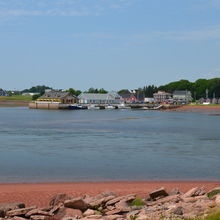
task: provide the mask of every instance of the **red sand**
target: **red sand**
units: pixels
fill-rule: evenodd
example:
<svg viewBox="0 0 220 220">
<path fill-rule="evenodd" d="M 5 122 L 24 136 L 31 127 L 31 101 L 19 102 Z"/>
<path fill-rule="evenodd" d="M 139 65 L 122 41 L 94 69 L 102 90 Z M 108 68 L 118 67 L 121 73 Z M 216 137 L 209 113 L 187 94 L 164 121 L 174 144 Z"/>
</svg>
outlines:
<svg viewBox="0 0 220 220">
<path fill-rule="evenodd" d="M 78 196 L 86 194 L 91 195 L 95 195 L 102 192 L 109 191 L 113 191 L 120 195 L 124 195 L 134 193 L 142 197 L 146 197 L 149 192 L 153 190 L 161 187 L 165 187 L 169 191 L 177 186 L 182 192 L 184 192 L 196 186 L 205 186 L 206 189 L 209 190 L 215 187 L 220 186 L 220 182 L 202 181 L 145 181 L 143 182 L 115 182 L 79 183 L 49 183 L 27 184 L 0 184 L 0 203 L 9 202 L 24 202 L 28 206 L 32 205 L 36 205 L 42 207 L 48 206 L 49 201 L 52 196 L 59 193 L 66 193 L 74 196 Z"/>
<path fill-rule="evenodd" d="M 218 112 L 220 111 L 220 105 L 218 106 L 210 106 L 206 105 L 202 106 L 195 106 L 191 105 L 193 106 L 183 106 L 172 110 L 175 111 L 185 111 L 196 112 L 200 111 L 199 112 L 203 111 Z"/>
</svg>

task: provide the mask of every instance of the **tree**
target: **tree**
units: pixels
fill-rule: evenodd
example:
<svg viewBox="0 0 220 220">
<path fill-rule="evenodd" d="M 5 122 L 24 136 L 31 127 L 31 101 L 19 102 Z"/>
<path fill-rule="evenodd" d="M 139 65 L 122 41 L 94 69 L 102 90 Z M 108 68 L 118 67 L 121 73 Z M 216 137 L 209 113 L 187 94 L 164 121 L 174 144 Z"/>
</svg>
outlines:
<svg viewBox="0 0 220 220">
<path fill-rule="evenodd" d="M 82 92 L 80 90 L 76 90 L 72 88 L 70 88 L 66 91 L 76 96 L 80 95 Z"/>
<path fill-rule="evenodd" d="M 96 89 L 92 87 L 88 89 L 87 93 L 98 93 L 105 94 L 109 92 L 104 89 L 103 88 L 99 89 L 96 88 Z"/>
<path fill-rule="evenodd" d="M 38 86 L 31 87 L 30 89 L 26 89 L 21 92 L 24 93 L 37 93 L 44 94 L 46 89 L 51 89 L 53 88 L 43 85 L 42 86 L 38 85 Z"/>
<path fill-rule="evenodd" d="M 117 94 L 121 95 L 125 94 L 129 94 L 131 92 L 127 89 L 123 89 L 117 92 L 119 93 Z"/>
</svg>

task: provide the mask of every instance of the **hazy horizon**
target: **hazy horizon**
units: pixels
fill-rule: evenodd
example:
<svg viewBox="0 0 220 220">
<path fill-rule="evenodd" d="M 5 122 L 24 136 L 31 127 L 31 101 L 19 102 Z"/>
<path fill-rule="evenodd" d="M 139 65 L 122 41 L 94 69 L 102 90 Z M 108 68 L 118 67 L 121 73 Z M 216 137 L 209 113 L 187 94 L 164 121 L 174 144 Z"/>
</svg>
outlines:
<svg viewBox="0 0 220 220">
<path fill-rule="evenodd" d="M 61 0 L 50 1 L 46 0 L 31 1 L 24 0 L 1 0 L 0 5 L 0 72 L 1 80 L 0 86 L 4 89 L 21 90 L 38 85 L 47 85 L 52 87 L 65 89 L 72 87 L 76 89 L 85 90 L 91 87 L 102 88 L 109 90 L 117 90 L 125 88 L 131 89 L 153 84 L 157 86 L 182 79 L 193 81 L 199 78 L 214 78 L 220 76 L 219 54 L 220 50 L 220 2 L 216 0 L 188 0 L 184 1 L 168 0 Z"/>
</svg>

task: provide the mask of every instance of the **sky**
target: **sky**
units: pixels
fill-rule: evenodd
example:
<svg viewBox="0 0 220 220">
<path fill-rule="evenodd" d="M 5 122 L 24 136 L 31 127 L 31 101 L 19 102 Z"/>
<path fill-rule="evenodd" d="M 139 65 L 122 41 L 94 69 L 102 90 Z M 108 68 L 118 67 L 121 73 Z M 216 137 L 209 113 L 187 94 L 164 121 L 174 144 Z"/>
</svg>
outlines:
<svg viewBox="0 0 220 220">
<path fill-rule="evenodd" d="M 85 90 L 91 87 L 104 88 L 108 90 L 131 89 L 153 84 L 160 85 L 183 79 L 194 81 L 199 78 L 209 78 L 220 77 L 220 0 L 0 0 L 0 88 L 21 90 L 38 85 L 45 85 L 60 89 L 72 88 Z"/>
</svg>

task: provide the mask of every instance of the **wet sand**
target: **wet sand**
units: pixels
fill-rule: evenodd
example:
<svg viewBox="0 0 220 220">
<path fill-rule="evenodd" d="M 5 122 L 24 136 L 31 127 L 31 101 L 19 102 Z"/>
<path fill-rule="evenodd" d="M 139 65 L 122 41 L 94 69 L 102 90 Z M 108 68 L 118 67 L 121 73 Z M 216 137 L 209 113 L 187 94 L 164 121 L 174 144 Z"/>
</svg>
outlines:
<svg viewBox="0 0 220 220">
<path fill-rule="evenodd" d="M 59 193 L 65 193 L 74 196 L 78 196 L 87 194 L 90 195 L 95 195 L 102 192 L 109 191 L 113 191 L 120 195 L 124 195 L 134 193 L 142 197 L 146 197 L 149 192 L 153 190 L 161 187 L 165 187 L 168 192 L 176 187 L 180 189 L 180 191 L 185 192 L 190 189 L 197 186 L 204 186 L 208 190 L 220 186 L 220 182 L 202 181 L 145 181 L 141 182 L 90 182 L 58 183 L 48 183 L 26 184 L 0 184 L 0 203 L 9 202 L 24 202 L 27 206 L 36 205 L 40 207 L 47 207 L 52 196 Z"/>
</svg>

